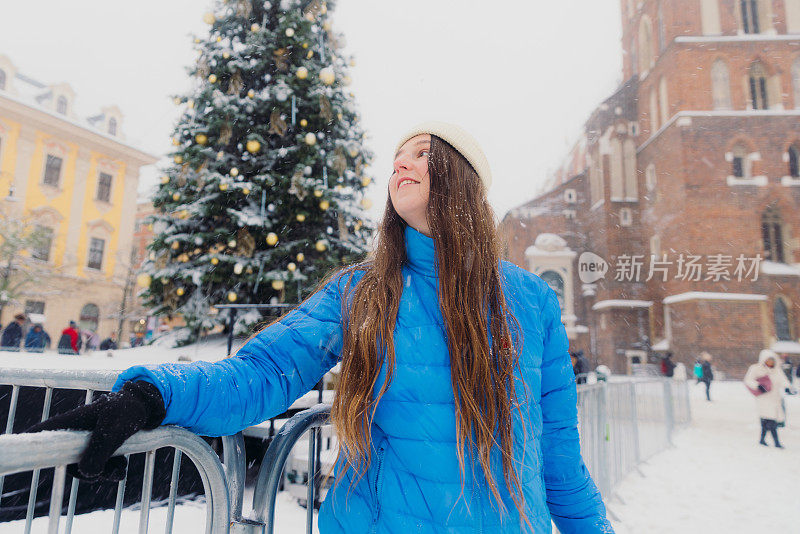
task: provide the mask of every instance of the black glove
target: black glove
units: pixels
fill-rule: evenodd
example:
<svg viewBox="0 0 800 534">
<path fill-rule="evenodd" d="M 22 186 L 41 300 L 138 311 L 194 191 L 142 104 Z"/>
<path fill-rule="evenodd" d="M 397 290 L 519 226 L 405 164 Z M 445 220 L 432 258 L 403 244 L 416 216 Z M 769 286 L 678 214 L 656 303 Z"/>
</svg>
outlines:
<svg viewBox="0 0 800 534">
<path fill-rule="evenodd" d="M 767 391 L 767 389 L 761 384 L 759 384 L 757 388 L 761 393 L 766 393 Z"/>
<path fill-rule="evenodd" d="M 140 430 L 149 430 L 158 427 L 164 419 L 166 412 L 161 394 L 154 385 L 144 381 L 125 382 L 119 392 L 103 394 L 91 403 L 50 418 L 24 431 L 29 433 L 50 430 L 88 430 L 92 431 L 87 448 L 84 452 L 78 464 L 68 465 L 67 472 L 73 477 L 92 482 L 103 479 L 107 480 L 118 481 L 124 478 L 128 460 L 121 456 L 112 457 L 113 453 L 130 437 Z"/>
</svg>

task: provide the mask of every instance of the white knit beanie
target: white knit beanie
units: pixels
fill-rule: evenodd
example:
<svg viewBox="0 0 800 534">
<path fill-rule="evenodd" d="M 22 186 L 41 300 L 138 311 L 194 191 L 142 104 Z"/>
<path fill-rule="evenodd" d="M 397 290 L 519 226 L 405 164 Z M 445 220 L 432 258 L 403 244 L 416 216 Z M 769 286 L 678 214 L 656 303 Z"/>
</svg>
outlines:
<svg viewBox="0 0 800 534">
<path fill-rule="evenodd" d="M 417 125 L 402 136 L 396 147 L 396 152 L 406 142 L 417 135 L 426 134 L 434 135 L 444 140 L 454 147 L 458 152 L 464 156 L 476 172 L 487 190 L 492 182 L 491 170 L 487 159 L 475 138 L 463 129 L 453 124 L 437 121 L 428 121 Z"/>
</svg>

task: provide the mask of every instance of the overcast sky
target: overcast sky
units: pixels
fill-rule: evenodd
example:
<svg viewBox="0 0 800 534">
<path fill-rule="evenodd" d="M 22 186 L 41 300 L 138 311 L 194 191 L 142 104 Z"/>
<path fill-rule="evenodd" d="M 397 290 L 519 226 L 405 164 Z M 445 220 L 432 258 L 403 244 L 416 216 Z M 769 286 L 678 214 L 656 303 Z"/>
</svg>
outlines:
<svg viewBox="0 0 800 534">
<path fill-rule="evenodd" d="M 371 171 L 375 181 L 370 194 L 378 214 L 385 200 L 395 142 L 402 133 L 416 122 L 434 118 L 460 124 L 477 137 L 487 155 L 495 178 L 489 195 L 498 216 L 532 197 L 578 138 L 587 115 L 621 82 L 620 7 L 617 0 L 565 0 L 558 2 L 510 0 L 406 0 L 400 3 L 383 0 L 338 0 L 333 17 L 334 28 L 346 34 L 346 52 L 354 54 L 358 63 L 351 70 L 352 86 L 375 157 Z M 213 3 L 200 0 L 138 0 L 132 3 L 115 0 L 39 0 L 7 3 L 0 18 L 0 54 L 7 54 L 20 72 L 46 83 L 69 82 L 77 94 L 75 109 L 81 115 L 95 114 L 102 105 L 117 104 L 124 113 L 123 131 L 130 143 L 159 156 L 170 150 L 169 136 L 179 113 L 169 97 L 189 87 L 185 69 L 196 57 L 189 34 L 204 35 L 208 27 L 201 18 Z M 153 184 L 157 169 L 143 170 L 143 185 Z"/>
</svg>

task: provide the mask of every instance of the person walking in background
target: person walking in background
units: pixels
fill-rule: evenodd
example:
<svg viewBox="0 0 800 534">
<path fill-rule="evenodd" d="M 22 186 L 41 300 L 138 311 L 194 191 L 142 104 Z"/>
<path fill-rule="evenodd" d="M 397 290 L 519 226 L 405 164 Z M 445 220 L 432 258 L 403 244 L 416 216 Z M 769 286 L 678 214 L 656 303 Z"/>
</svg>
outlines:
<svg viewBox="0 0 800 534">
<path fill-rule="evenodd" d="M 767 432 L 771 433 L 776 448 L 783 448 L 779 441 L 777 430 L 779 424 L 786 420 L 782 402 L 784 392 L 790 391 L 790 384 L 779 364 L 779 358 L 774 351 L 765 349 L 760 352 L 758 363 L 749 367 L 744 378 L 744 383 L 756 399 L 756 405 L 761 425 L 761 432 L 759 444 L 767 446 L 765 439 Z"/>
<path fill-rule="evenodd" d="M 40 324 L 35 324 L 30 327 L 26 336 L 24 346 L 27 351 L 34 352 L 43 352 L 46 344 L 45 332 Z"/>
<path fill-rule="evenodd" d="M 700 384 L 702 377 L 702 365 L 699 359 L 696 359 L 693 368 L 693 373 L 696 379 L 696 384 Z"/>
<path fill-rule="evenodd" d="M 707 401 L 711 401 L 710 396 L 710 385 L 714 378 L 713 370 L 711 365 L 712 357 L 708 352 L 703 352 L 701 355 L 702 362 L 701 367 L 701 375 L 700 380 L 705 384 Z"/>
<path fill-rule="evenodd" d="M 21 313 L 14 316 L 14 320 L 5 329 L 0 340 L 0 349 L 10 351 L 19 351 L 21 342 L 23 337 L 23 331 L 22 327 L 27 317 Z"/>
<path fill-rule="evenodd" d="M 80 336 L 77 325 L 74 321 L 70 321 L 69 326 L 63 330 L 59 341 L 57 349 L 60 354 L 75 355 L 79 353 L 80 346 L 79 344 Z"/>
<path fill-rule="evenodd" d="M 675 364 L 672 360 L 672 352 L 667 352 L 665 356 L 662 360 L 661 366 L 662 374 L 667 377 L 673 377 L 674 374 Z"/>
</svg>

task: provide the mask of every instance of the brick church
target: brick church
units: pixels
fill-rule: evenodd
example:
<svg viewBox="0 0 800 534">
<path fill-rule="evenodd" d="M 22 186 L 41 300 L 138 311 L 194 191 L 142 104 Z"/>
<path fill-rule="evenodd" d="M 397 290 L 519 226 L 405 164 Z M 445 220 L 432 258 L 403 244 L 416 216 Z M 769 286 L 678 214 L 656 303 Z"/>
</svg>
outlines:
<svg viewBox="0 0 800 534">
<path fill-rule="evenodd" d="M 558 292 L 572 351 L 582 349 L 592 363 L 607 365 L 618 373 L 630 372 L 635 363 L 654 362 L 667 351 L 690 368 L 702 351 L 712 354 L 714 367 L 729 377 L 741 377 L 763 348 L 773 348 L 800 363 L 800 80 L 800 0 L 622 0 L 623 84 L 589 116 L 582 136 L 544 194 L 510 211 L 500 224 L 508 259 L 540 275 Z"/>
</svg>

